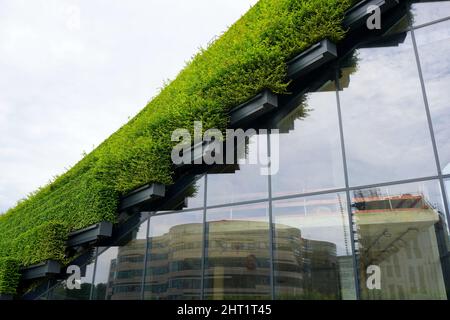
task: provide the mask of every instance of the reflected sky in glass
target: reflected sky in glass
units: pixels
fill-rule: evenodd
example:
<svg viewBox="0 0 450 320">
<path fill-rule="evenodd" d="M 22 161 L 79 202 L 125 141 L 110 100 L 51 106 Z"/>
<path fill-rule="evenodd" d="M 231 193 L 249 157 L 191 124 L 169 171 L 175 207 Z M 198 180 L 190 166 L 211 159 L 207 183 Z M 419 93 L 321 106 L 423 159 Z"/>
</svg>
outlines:
<svg viewBox="0 0 450 320">
<path fill-rule="evenodd" d="M 412 4 L 413 23 L 414 27 L 450 16 L 450 1 L 436 1 L 434 2 L 422 3 L 418 3 Z"/>
<path fill-rule="evenodd" d="M 205 183 L 205 176 L 201 176 L 192 186 L 192 188 L 196 190 L 195 191 L 191 196 L 186 198 L 187 202 L 187 207 L 183 208 L 186 209 L 191 209 L 200 208 L 204 206 L 204 197 L 205 193 L 204 189 Z"/>
<path fill-rule="evenodd" d="M 358 63 L 356 67 L 358 71 L 350 76 L 350 83 L 348 88 L 344 88 L 340 95 L 343 118 L 343 125 L 350 185 L 354 186 L 436 175 L 437 171 L 418 72 L 410 34 L 404 41 L 397 46 L 362 49 L 357 50 Z"/>
<path fill-rule="evenodd" d="M 150 222 L 149 237 L 157 237 L 162 236 L 168 234 L 173 227 L 180 225 L 195 223 L 203 223 L 203 211 L 193 211 L 191 212 L 187 212 L 172 214 L 158 215 L 151 217 Z"/>
<path fill-rule="evenodd" d="M 446 188 L 447 202 L 449 206 L 447 207 L 450 207 L 450 179 L 448 179 L 444 181 L 445 187 Z"/>
<path fill-rule="evenodd" d="M 438 24 L 416 30 L 415 33 L 422 69 L 434 130 L 437 145 L 441 164 L 441 169 L 445 171 L 450 169 L 450 21 L 446 21 Z"/>
<path fill-rule="evenodd" d="M 208 206 L 232 203 L 253 200 L 263 199 L 268 197 L 268 177 L 261 174 L 261 169 L 264 167 L 259 164 L 239 164 L 238 169 L 227 173 L 208 173 L 207 202 Z M 240 160 L 244 161 L 250 159 L 267 159 L 267 135 L 255 135 L 249 139 L 248 148 L 248 154 Z"/>
<path fill-rule="evenodd" d="M 308 94 L 305 103 L 291 113 L 295 113 L 302 108 L 307 110 L 304 116 L 292 119 L 293 129 L 286 133 L 279 133 L 279 139 L 280 163 L 278 172 L 272 176 L 273 197 L 326 190 L 345 186 L 337 111 L 335 87 L 332 83 L 325 91 Z M 271 145 L 275 143 L 272 138 Z"/>
<path fill-rule="evenodd" d="M 273 204 L 274 221 L 275 227 L 280 229 L 288 227 L 299 229 L 302 238 L 310 240 L 329 242 L 336 246 L 336 252 L 338 256 L 342 256 L 351 255 L 351 247 L 349 227 L 348 222 L 349 222 L 345 194 L 329 194 L 318 196 L 276 201 Z"/>
</svg>

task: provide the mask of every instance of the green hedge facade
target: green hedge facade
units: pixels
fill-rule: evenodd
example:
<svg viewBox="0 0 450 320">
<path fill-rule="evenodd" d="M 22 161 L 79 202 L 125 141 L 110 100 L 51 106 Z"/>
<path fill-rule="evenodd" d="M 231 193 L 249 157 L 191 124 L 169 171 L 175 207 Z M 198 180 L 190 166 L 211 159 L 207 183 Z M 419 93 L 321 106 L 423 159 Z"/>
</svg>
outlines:
<svg viewBox="0 0 450 320">
<path fill-rule="evenodd" d="M 20 277 L 19 268 L 19 262 L 11 258 L 7 258 L 1 257 L 0 260 L 0 294 L 5 295 L 14 295 L 16 292 L 16 288 L 19 282 Z"/>
<path fill-rule="evenodd" d="M 86 227 L 101 221 L 115 222 L 119 196 L 147 183 L 171 184 L 174 179 L 173 167 L 170 156 L 173 145 L 170 134 L 177 128 L 193 129 L 193 121 L 203 121 L 203 129 L 213 128 L 226 129 L 229 120 L 228 115 L 229 110 L 251 98 L 264 89 L 269 89 L 275 93 L 286 94 L 288 83 L 286 62 L 315 43 L 325 38 L 337 42 L 345 36 L 345 30 L 341 27 L 345 12 L 356 0 L 261 0 L 217 40 L 204 49 L 200 50 L 172 82 L 165 86 L 157 96 L 135 117 L 67 172 L 33 194 L 0 217 L 0 257 L 15 257 L 23 267 L 48 259 L 64 261 L 64 242 L 68 232 Z M 5 264 L 0 264 L 0 275 L 4 271 Z"/>
</svg>

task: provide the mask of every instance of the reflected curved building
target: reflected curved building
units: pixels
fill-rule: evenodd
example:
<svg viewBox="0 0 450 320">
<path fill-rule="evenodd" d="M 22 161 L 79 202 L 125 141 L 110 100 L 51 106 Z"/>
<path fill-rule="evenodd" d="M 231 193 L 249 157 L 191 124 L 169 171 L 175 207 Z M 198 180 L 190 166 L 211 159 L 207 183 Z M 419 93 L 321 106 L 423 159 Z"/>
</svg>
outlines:
<svg viewBox="0 0 450 320">
<path fill-rule="evenodd" d="M 241 297 L 251 299 L 264 297 L 270 289 L 270 275 L 269 239 L 264 231 L 268 229 L 268 223 L 249 221 L 216 221 L 208 224 L 209 231 L 207 262 L 205 269 L 205 277 L 206 297 L 210 299 L 231 299 Z M 145 291 L 149 299 L 184 299 L 199 296 L 202 282 L 201 267 L 202 262 L 197 253 L 202 242 L 202 224 L 184 224 L 170 228 L 169 232 L 157 237 L 149 238 L 149 259 L 146 271 L 146 282 Z M 289 298 L 310 297 L 336 299 L 340 298 L 339 263 L 336 254 L 336 245 L 330 242 L 302 239 L 300 230 L 287 226 L 279 225 L 277 229 L 277 263 L 279 267 L 277 273 L 280 283 L 285 282 L 286 286 L 281 294 Z M 119 300 L 139 297 L 143 272 L 141 268 L 144 257 L 142 251 L 146 244 L 146 240 L 137 240 L 124 247 L 118 248 L 117 258 L 110 260 L 108 284 L 106 284 L 105 299 Z"/>
</svg>

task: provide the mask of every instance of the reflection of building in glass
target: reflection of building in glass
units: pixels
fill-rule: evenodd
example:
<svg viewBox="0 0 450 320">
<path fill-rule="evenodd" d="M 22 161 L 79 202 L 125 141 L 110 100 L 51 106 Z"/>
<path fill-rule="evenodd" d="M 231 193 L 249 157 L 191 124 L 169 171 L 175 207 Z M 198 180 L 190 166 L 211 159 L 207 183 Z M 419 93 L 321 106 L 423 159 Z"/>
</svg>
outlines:
<svg viewBox="0 0 450 320">
<path fill-rule="evenodd" d="M 216 299 L 239 297 L 258 298 L 270 298 L 270 268 L 268 223 L 251 221 L 217 221 L 208 223 L 209 236 L 205 269 L 205 294 L 207 298 Z M 281 289 L 279 295 L 288 298 L 308 298 L 337 299 L 341 298 L 339 261 L 337 257 L 335 244 L 323 241 L 316 241 L 302 238 L 300 229 L 277 224 L 276 265 L 277 278 Z M 149 258 L 146 276 L 145 290 L 149 297 L 161 299 L 184 299 L 199 297 L 201 289 L 201 261 L 200 254 L 202 239 L 202 224 L 195 223 L 175 226 L 170 229 L 168 233 L 149 239 Z M 111 260 L 108 282 L 106 286 L 106 299 L 139 298 L 142 281 L 143 250 L 146 240 L 135 240 L 128 245 L 120 248 L 116 259 Z"/>
<path fill-rule="evenodd" d="M 277 293 L 280 298 L 297 299 L 301 298 L 306 299 L 341 299 L 341 285 L 339 273 L 339 261 L 336 255 L 336 245 L 330 242 L 310 240 L 301 237 L 301 230 L 295 228 L 284 226 L 277 226 L 275 254 L 275 267 L 277 275 Z"/>
<path fill-rule="evenodd" d="M 358 194 L 354 200 L 356 209 L 355 216 L 358 229 L 361 274 L 365 275 L 368 266 L 377 264 L 381 269 L 381 282 L 382 290 L 366 290 L 366 286 L 362 286 L 364 298 L 399 299 L 447 299 L 439 251 L 441 237 L 440 233 L 446 230 L 445 217 L 432 206 L 422 194 L 406 194 L 398 196 L 383 196 L 373 192 L 369 195 Z"/>
<path fill-rule="evenodd" d="M 127 299 L 139 299 L 141 294 L 142 279 L 144 260 L 144 255 L 146 246 L 145 239 L 143 240 L 134 240 L 126 246 L 122 246 L 118 248 L 118 253 L 117 258 L 111 260 L 105 292 L 105 299 L 109 300 L 110 299 L 118 300 Z"/>
</svg>

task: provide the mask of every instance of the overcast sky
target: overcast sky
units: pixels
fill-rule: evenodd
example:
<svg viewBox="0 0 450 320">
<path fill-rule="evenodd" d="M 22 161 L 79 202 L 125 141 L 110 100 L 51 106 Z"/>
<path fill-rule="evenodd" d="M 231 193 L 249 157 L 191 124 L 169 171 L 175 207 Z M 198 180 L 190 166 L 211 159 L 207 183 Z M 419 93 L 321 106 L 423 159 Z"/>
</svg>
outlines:
<svg viewBox="0 0 450 320">
<path fill-rule="evenodd" d="M 4 212 L 22 198 L 79 160 L 84 151 L 89 152 L 138 112 L 158 91 L 165 79 L 173 79 L 200 46 L 205 46 L 214 36 L 222 33 L 254 4 L 257 0 L 121 0 L 0 0 L 0 212 Z"/>
</svg>

